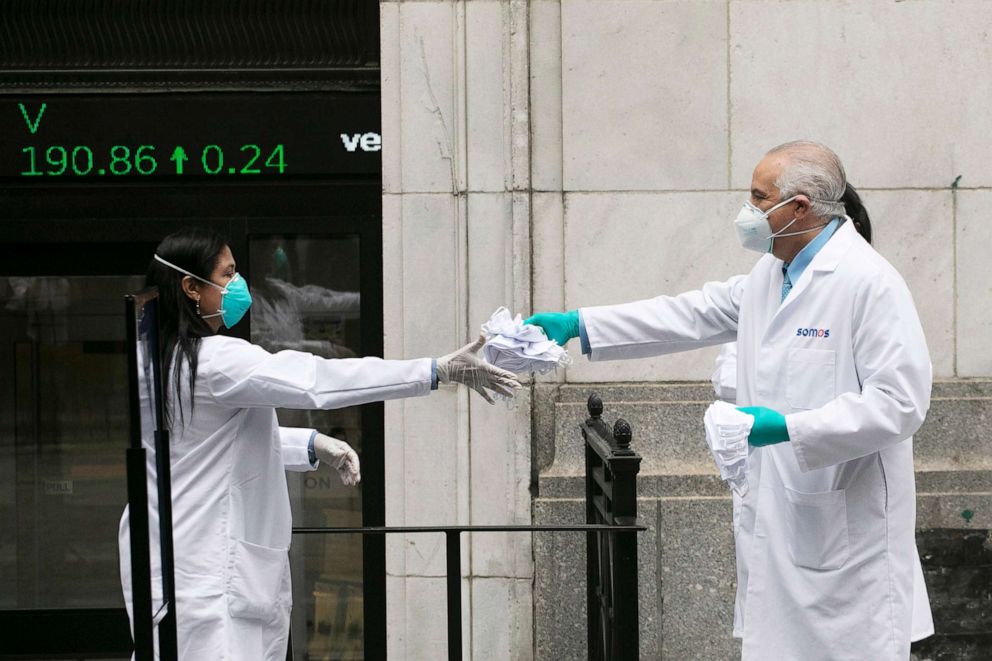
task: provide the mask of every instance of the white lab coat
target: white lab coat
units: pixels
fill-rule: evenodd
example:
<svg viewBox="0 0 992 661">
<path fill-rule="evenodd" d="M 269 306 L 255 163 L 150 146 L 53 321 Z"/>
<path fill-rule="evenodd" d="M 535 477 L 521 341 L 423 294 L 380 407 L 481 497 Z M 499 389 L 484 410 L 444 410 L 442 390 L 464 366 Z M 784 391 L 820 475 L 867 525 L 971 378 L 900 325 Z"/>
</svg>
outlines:
<svg viewBox="0 0 992 661">
<path fill-rule="evenodd" d="M 737 342 L 731 342 L 723 345 L 715 361 L 714 370 L 711 376 L 711 380 L 716 398 L 734 405 L 737 401 L 736 393 L 737 383 Z M 743 499 L 735 491 L 731 491 L 732 505 L 732 524 L 735 537 L 739 528 Z M 740 617 L 735 603 L 735 621 Z"/>
<path fill-rule="evenodd" d="M 735 341 L 723 345 L 715 361 L 711 381 L 717 399 L 736 405 L 737 369 L 737 345 Z"/>
<path fill-rule="evenodd" d="M 738 339 L 737 404 L 766 406 L 785 414 L 791 442 L 751 449 L 748 478 L 751 489 L 743 500 L 736 540 L 738 579 L 734 635 L 743 638 L 743 659 L 753 661 L 908 660 L 911 642 L 933 634 L 933 625 L 915 541 L 915 490 L 911 435 L 921 426 L 929 406 L 932 372 L 924 335 L 910 294 L 901 276 L 857 234 L 847 221 L 815 256 L 785 300 L 781 302 L 782 262 L 768 253 L 749 274 L 678 296 L 581 310 L 594 361 L 666 354 Z"/>
<path fill-rule="evenodd" d="M 353 359 L 324 359 L 304 352 L 284 351 L 274 354 L 240 339 L 217 336 L 202 339 L 192 413 L 187 389 L 184 394 L 185 426 L 175 422 L 171 440 L 171 460 L 179 658 L 185 661 L 284 661 L 288 639 L 291 595 L 288 555 L 291 535 L 291 514 L 285 470 L 310 470 L 307 447 L 312 430 L 279 427 L 274 408 L 331 409 L 390 399 L 428 394 L 431 386 L 431 360 L 386 361 L 375 358 Z M 133 626 L 128 512 L 126 508 L 120 524 L 119 542 L 123 593 Z M 150 477 L 152 560 L 155 609 L 161 603 L 156 491 Z M 151 438 L 144 442 L 149 451 L 149 474 L 154 475 L 154 453 Z"/>
</svg>

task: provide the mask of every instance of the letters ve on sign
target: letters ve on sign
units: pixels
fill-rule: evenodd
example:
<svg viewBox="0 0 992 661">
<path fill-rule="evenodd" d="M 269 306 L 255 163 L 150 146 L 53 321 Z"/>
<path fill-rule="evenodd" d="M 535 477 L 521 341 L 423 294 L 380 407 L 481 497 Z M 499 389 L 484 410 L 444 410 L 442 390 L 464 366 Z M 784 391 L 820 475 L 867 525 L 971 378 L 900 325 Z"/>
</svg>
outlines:
<svg viewBox="0 0 992 661">
<path fill-rule="evenodd" d="M 339 134 L 345 149 L 349 152 L 354 153 L 360 148 L 366 152 L 375 152 L 381 150 L 381 135 L 377 133 L 369 132 L 362 134 Z"/>
</svg>

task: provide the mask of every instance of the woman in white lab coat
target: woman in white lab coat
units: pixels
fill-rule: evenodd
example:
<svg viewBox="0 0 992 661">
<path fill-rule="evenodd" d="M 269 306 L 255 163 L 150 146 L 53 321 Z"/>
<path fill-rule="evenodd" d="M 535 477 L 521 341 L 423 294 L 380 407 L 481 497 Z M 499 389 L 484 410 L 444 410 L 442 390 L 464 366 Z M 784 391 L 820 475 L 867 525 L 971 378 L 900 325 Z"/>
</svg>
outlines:
<svg viewBox="0 0 992 661">
<path fill-rule="evenodd" d="M 291 598 L 288 552 L 291 534 L 291 516 L 285 470 L 310 471 L 321 460 L 332 464 L 346 484 L 356 484 L 360 478 L 358 457 L 346 443 L 320 434 L 316 430 L 279 427 L 275 408 L 331 409 L 391 399 L 427 395 L 441 383 L 466 383 L 491 402 L 490 391 L 510 397 L 520 386 L 513 374 L 489 365 L 476 356 L 481 340 L 437 360 L 327 359 L 297 351 L 270 352 L 240 339 L 216 335 L 222 324 L 229 327 L 238 322 L 251 303 L 250 293 L 223 238 L 212 232 L 193 228 L 175 233 L 161 242 L 149 267 L 146 284 L 158 286 L 163 365 L 170 366 L 165 382 L 167 419 L 171 429 L 171 459 L 179 658 L 185 661 L 285 660 L 289 629 Z M 126 508 L 120 526 L 120 565 L 124 597 L 133 624 L 128 514 Z M 158 553 L 152 552 L 153 589 L 160 587 Z M 150 511 L 157 512 L 154 485 L 149 483 Z M 151 519 L 153 550 L 157 545 L 157 520 Z"/>
<path fill-rule="evenodd" d="M 701 290 L 619 305 L 584 308 L 568 313 L 545 313 L 529 319 L 563 342 L 580 335 L 592 361 L 654 356 L 737 340 L 736 403 L 756 417 L 750 438 L 748 491 L 742 502 L 736 534 L 738 580 L 734 635 L 743 639 L 744 661 L 829 661 L 843 659 L 908 660 L 911 642 L 934 632 L 915 539 L 915 492 L 912 441 L 929 408 L 932 373 L 926 342 L 910 292 L 898 272 L 861 237 L 840 202 L 846 179 L 838 157 L 824 146 L 800 141 L 771 150 L 754 170 L 751 195 L 734 224 L 743 245 L 765 253 L 748 275 L 705 284 Z M 808 260 L 798 273 L 792 267 Z"/>
</svg>

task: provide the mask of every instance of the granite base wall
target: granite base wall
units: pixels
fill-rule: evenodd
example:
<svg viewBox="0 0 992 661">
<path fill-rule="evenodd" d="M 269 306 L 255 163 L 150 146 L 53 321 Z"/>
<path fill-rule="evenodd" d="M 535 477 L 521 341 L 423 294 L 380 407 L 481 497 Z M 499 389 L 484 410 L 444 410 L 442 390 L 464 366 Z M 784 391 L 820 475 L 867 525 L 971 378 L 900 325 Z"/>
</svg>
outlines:
<svg viewBox="0 0 992 661">
<path fill-rule="evenodd" d="M 536 385 L 534 400 L 534 458 L 538 493 L 533 505 L 536 524 L 574 523 L 583 521 L 582 453 L 578 425 L 586 416 L 585 399 L 596 390 L 605 402 L 605 419 L 626 418 L 634 428 L 633 448 L 644 457 L 638 483 L 639 519 L 648 527 L 639 544 L 639 614 L 642 659 L 739 659 L 741 645 L 731 636 L 736 585 L 730 494 L 717 476 L 699 427 L 704 408 L 713 400 L 708 384 L 620 385 L 616 384 Z M 918 499 L 918 541 L 938 634 L 912 646 L 915 661 L 946 659 L 992 659 L 992 440 L 992 380 L 957 380 L 935 383 L 930 416 L 914 440 Z M 559 533 L 535 535 L 535 658 L 550 660 L 586 658 L 585 545 L 583 534 Z"/>
</svg>

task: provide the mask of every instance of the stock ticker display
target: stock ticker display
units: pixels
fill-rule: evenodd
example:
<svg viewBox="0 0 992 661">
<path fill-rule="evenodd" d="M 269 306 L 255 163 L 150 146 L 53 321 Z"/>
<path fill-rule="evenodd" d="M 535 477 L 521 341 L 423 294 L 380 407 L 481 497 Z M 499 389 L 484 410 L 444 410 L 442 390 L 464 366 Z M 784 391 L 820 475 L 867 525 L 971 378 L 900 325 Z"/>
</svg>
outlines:
<svg viewBox="0 0 992 661">
<path fill-rule="evenodd" d="M 83 181 L 104 183 L 142 178 L 204 181 L 208 179 L 275 179 L 293 177 L 377 174 L 381 167 L 380 111 L 378 95 L 319 93 L 180 93 L 144 94 L 107 93 L 97 94 L 28 94 L 0 96 L 0 178 L 25 182 Z"/>
</svg>

